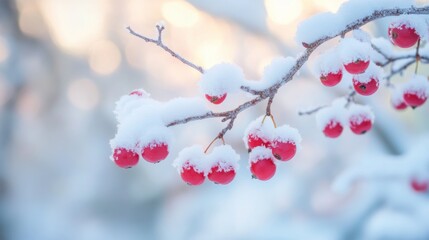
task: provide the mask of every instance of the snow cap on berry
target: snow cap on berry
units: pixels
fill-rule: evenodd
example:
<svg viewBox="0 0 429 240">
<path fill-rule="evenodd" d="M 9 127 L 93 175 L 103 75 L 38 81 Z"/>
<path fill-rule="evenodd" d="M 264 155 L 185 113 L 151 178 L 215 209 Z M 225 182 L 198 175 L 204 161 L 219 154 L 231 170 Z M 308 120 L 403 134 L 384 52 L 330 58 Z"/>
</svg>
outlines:
<svg viewBox="0 0 429 240">
<path fill-rule="evenodd" d="M 206 70 L 203 75 L 199 85 L 203 93 L 212 96 L 222 96 L 223 94 L 233 92 L 239 89 L 240 86 L 244 80 L 244 75 L 241 69 L 237 66 L 233 64 L 229 63 L 220 63 Z"/>
<path fill-rule="evenodd" d="M 339 46 L 340 55 L 341 61 L 342 59 L 343 64 L 346 64 L 360 60 L 363 61 L 369 61 L 370 59 L 371 51 L 371 47 L 370 43 L 366 42 L 362 42 L 354 38 L 346 38 L 342 39 Z"/>
<path fill-rule="evenodd" d="M 142 89 L 137 89 L 132 92 L 136 92 L 136 94 L 130 94 L 122 96 L 116 103 L 116 106 L 114 112 L 119 123 L 123 121 L 133 113 L 136 109 L 140 108 L 155 109 L 157 108 L 162 104 L 154 100 L 149 97 L 150 95 Z"/>
<path fill-rule="evenodd" d="M 389 26 L 389 28 L 397 28 L 402 29 L 403 27 L 408 28 L 414 29 L 418 35 L 422 38 L 424 38 L 428 37 L 428 26 L 426 22 L 427 18 L 427 16 L 423 15 L 403 15 L 399 17 L 390 17 L 389 20 L 391 20 Z"/>
<path fill-rule="evenodd" d="M 271 141 L 274 129 L 274 125 L 273 124 L 268 116 L 265 119 L 264 123 L 262 123 L 264 116 L 260 116 L 249 124 L 244 133 L 243 141 L 244 141 L 246 148 L 249 148 L 248 143 L 248 139 L 247 139 L 249 135 L 257 136 L 267 141 Z"/>
<path fill-rule="evenodd" d="M 366 105 L 355 104 L 351 104 L 348 110 L 349 121 L 355 124 L 360 124 L 364 121 L 366 120 L 370 120 L 373 124 L 374 122 L 375 117 L 370 107 Z"/>
<path fill-rule="evenodd" d="M 319 129 L 323 131 L 327 125 L 331 122 L 335 122 L 339 123 L 343 125 L 343 124 L 345 120 L 346 112 L 345 110 L 346 100 L 343 98 L 333 102 L 331 106 L 320 109 L 316 114 L 316 123 Z"/>
<path fill-rule="evenodd" d="M 239 167 L 238 161 L 240 160 L 240 157 L 230 145 L 222 145 L 214 148 L 212 152 L 208 155 L 207 159 L 210 164 L 211 167 L 218 165 L 220 170 L 221 169 L 225 171 L 234 170 L 236 171 Z"/>
<path fill-rule="evenodd" d="M 319 77 L 322 75 L 326 75 L 330 73 L 337 73 L 341 71 L 342 67 L 342 63 L 340 60 L 337 49 L 332 49 L 327 51 L 320 55 L 316 62 L 315 72 L 317 77 Z"/>
<path fill-rule="evenodd" d="M 206 174 L 210 168 L 210 165 L 206 158 L 206 156 L 203 151 L 202 147 L 198 145 L 193 145 L 195 146 L 187 147 L 180 151 L 178 156 L 173 162 L 173 167 L 177 168 L 179 174 L 183 172 L 183 168 L 189 167 L 192 166 L 195 170 L 195 171 L 200 173 L 203 172 Z"/>
<path fill-rule="evenodd" d="M 139 145 L 140 147 L 144 147 L 149 145 L 152 147 L 154 147 L 158 145 L 165 144 L 169 146 L 171 146 L 173 136 L 171 130 L 168 128 L 164 126 L 154 126 L 147 129 L 146 129 L 139 139 Z"/>
<path fill-rule="evenodd" d="M 422 98 L 427 98 L 429 95 L 429 83 L 425 76 L 419 75 L 414 75 L 411 80 L 405 83 L 402 87 L 403 93 L 410 93 L 415 94 L 419 97 Z"/>
<path fill-rule="evenodd" d="M 261 146 L 257 146 L 259 147 L 255 147 L 249 154 L 249 163 L 255 163 L 259 161 L 259 160 L 268 159 L 274 159 L 274 157 L 272 154 L 272 150 L 268 148 Z"/>
<path fill-rule="evenodd" d="M 284 142 L 289 142 L 294 143 L 297 147 L 298 148 L 299 147 L 302 140 L 302 138 L 299 132 L 296 128 L 291 127 L 288 125 L 284 125 L 274 129 L 273 135 L 272 137 L 272 141 Z"/>
<path fill-rule="evenodd" d="M 366 83 L 370 82 L 372 78 L 378 80 L 383 79 L 384 73 L 383 68 L 380 67 L 375 64 L 371 61 L 367 69 L 364 73 L 353 75 L 353 80 L 354 80 L 360 83 Z"/>
<path fill-rule="evenodd" d="M 402 87 L 401 85 L 400 87 L 396 88 L 391 91 L 391 103 L 395 106 L 401 105 L 401 104 L 405 103 L 403 96 Z"/>
</svg>

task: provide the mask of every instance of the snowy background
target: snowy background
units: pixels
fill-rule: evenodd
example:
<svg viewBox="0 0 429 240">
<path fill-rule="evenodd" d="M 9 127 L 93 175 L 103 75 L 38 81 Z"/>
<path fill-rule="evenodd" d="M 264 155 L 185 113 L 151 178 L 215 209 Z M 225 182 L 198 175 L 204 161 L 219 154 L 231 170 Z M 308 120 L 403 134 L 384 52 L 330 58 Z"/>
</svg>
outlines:
<svg viewBox="0 0 429 240">
<path fill-rule="evenodd" d="M 216 120 L 207 120 L 174 127 L 175 143 L 168 159 L 156 165 L 141 161 L 138 166 L 128 170 L 118 168 L 108 159 L 111 153 L 109 142 L 116 132 L 116 121 L 112 112 L 119 97 L 137 88 L 143 88 L 158 100 L 164 101 L 174 97 L 198 97 L 199 73 L 179 62 L 161 50 L 130 35 L 125 28 L 130 25 L 135 30 L 148 36 L 156 36 L 155 25 L 161 20 L 165 21 L 164 42 L 188 59 L 206 68 L 223 61 L 240 65 L 248 79 L 259 79 L 265 66 L 277 56 L 294 56 L 303 49 L 295 41 L 297 24 L 312 15 L 324 11 L 336 11 L 343 0 L 217 0 L 169 0 L 164 1 L 136 0 L 119 1 L 109 0 L 1 0 L 0 8 L 0 239 L 34 240 L 79 239 L 83 240 L 192 239 L 429 239 L 429 197 L 427 193 L 416 193 L 410 186 L 411 178 L 417 178 L 429 181 L 429 106 L 397 113 L 390 105 L 388 89 L 382 87 L 374 96 L 357 98 L 359 102 L 370 104 L 376 116 L 375 129 L 360 137 L 348 132 L 336 140 L 325 138 L 317 126 L 314 116 L 298 116 L 297 112 L 302 109 L 330 102 L 337 97 L 347 94 L 347 86 L 330 89 L 323 87 L 311 73 L 313 65 L 311 60 L 299 77 L 280 90 L 271 109 L 279 124 L 288 124 L 298 129 L 303 137 L 302 149 L 291 162 L 278 165 L 277 174 L 269 181 L 263 182 L 251 179 L 247 163 L 248 155 L 241 139 L 247 124 L 264 113 L 265 105 L 261 104 L 241 114 L 225 139 L 241 155 L 240 170 L 235 180 L 225 187 L 207 183 L 197 187 L 190 187 L 183 183 L 171 164 L 180 149 L 196 143 L 206 146 L 224 125 Z M 374 36 L 386 38 L 388 21 L 379 20 L 364 27 Z M 225 106 L 211 108 L 217 111 L 235 106 L 244 99 L 226 99 Z M 391 81 L 401 82 L 410 77 L 411 71 Z M 419 73 L 429 75 L 429 67 L 422 65 Z M 335 42 L 320 47 L 325 50 Z"/>
</svg>

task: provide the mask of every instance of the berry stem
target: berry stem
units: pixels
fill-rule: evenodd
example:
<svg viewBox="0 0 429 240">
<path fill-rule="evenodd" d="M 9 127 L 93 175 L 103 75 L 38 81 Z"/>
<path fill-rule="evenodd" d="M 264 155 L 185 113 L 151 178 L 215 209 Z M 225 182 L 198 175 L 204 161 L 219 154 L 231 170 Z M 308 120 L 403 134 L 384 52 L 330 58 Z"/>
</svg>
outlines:
<svg viewBox="0 0 429 240">
<path fill-rule="evenodd" d="M 274 128 L 277 128 L 277 125 L 274 118 L 272 114 L 270 112 L 270 115 L 265 115 L 262 120 L 261 125 L 263 125 L 267 116 L 269 116 L 270 117 L 273 124 Z"/>
<path fill-rule="evenodd" d="M 216 140 L 221 139 L 224 145 L 225 143 L 225 142 L 223 138 L 224 137 L 220 137 L 218 136 L 212 140 L 209 144 L 204 151 L 205 155 L 209 149 L 214 143 Z"/>
<path fill-rule="evenodd" d="M 420 47 L 420 38 L 417 43 L 416 51 L 415 60 L 416 61 L 415 74 L 417 74 L 418 70 L 419 63 L 420 59 L 419 51 Z"/>
</svg>

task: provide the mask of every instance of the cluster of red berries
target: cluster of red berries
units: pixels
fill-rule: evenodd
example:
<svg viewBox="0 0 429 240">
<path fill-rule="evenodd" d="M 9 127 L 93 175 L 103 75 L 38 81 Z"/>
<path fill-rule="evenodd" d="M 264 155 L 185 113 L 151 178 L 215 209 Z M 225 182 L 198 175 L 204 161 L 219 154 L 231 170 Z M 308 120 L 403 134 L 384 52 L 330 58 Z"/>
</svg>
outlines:
<svg viewBox="0 0 429 240">
<path fill-rule="evenodd" d="M 276 169 L 275 160 L 283 161 L 289 161 L 295 156 L 298 147 L 301 141 L 301 137 L 296 129 L 286 125 L 276 127 L 275 124 L 271 125 L 263 121 L 264 117 L 257 119 L 248 125 L 244 139 L 243 139 L 250 153 L 249 156 L 250 169 L 253 177 L 260 180 L 268 180 L 274 176 Z"/>
<path fill-rule="evenodd" d="M 228 145 L 221 145 L 213 149 L 212 153 L 208 154 L 205 153 L 200 146 L 194 146 L 183 149 L 179 154 L 178 158 L 174 160 L 173 166 L 177 168 L 180 175 L 183 181 L 190 185 L 200 185 L 205 181 L 206 177 L 211 181 L 217 184 L 225 185 L 230 183 L 235 177 L 238 167 L 239 155 Z"/>
<path fill-rule="evenodd" d="M 137 146 L 133 148 L 119 147 L 115 148 L 113 154 L 113 160 L 119 167 L 124 168 L 130 168 L 136 165 L 139 161 L 140 156 L 139 153 L 141 153 L 141 156 L 148 162 L 153 163 L 157 163 L 163 160 L 168 156 L 169 152 L 168 148 L 168 144 L 164 142 L 155 142 L 155 141 L 142 146 Z"/>
<path fill-rule="evenodd" d="M 374 123 L 374 115 L 369 107 L 361 105 L 356 104 L 352 104 L 346 109 L 343 108 L 346 106 L 339 106 L 335 104 L 333 106 L 322 109 L 316 114 L 316 119 L 320 129 L 321 129 L 326 137 L 332 138 L 336 138 L 340 136 L 344 130 L 344 126 L 348 126 L 353 133 L 359 135 L 363 134 L 369 131 L 372 127 Z"/>
</svg>

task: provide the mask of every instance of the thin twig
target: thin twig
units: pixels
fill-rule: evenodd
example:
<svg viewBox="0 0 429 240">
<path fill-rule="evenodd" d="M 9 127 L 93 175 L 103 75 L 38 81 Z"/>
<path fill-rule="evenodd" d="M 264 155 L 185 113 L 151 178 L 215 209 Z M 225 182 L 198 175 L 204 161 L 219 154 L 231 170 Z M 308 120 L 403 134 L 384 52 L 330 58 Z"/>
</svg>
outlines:
<svg viewBox="0 0 429 240">
<path fill-rule="evenodd" d="M 163 44 L 162 39 L 162 32 L 165 28 L 162 26 L 157 25 L 156 27 L 158 31 L 158 34 L 157 39 L 152 39 L 137 33 L 128 26 L 127 29 L 129 33 L 149 43 L 153 43 L 165 50 L 165 51 L 169 53 L 175 58 L 179 60 L 183 63 L 187 65 L 201 73 L 204 73 L 204 69 L 202 67 L 195 64 L 184 58 L 177 53 L 172 50 L 167 46 Z"/>
<path fill-rule="evenodd" d="M 321 105 L 323 106 L 319 106 L 310 110 L 304 111 L 299 111 L 298 114 L 300 116 L 307 115 L 311 115 L 315 113 L 316 113 L 322 109 L 329 107 L 331 105 Z M 355 102 L 354 97 L 356 95 L 356 91 L 352 90 L 346 97 L 345 95 L 346 100 L 346 104 L 343 106 L 346 108 L 348 108 L 352 102 Z"/>
</svg>

